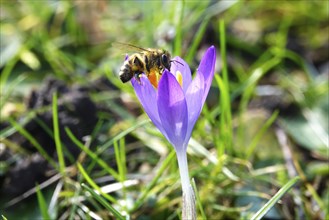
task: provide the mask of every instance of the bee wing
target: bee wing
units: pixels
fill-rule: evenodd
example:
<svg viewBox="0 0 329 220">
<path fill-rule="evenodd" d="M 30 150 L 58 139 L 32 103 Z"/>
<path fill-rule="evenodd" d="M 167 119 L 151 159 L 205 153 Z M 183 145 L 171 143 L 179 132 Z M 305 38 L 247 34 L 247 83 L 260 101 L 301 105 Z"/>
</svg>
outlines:
<svg viewBox="0 0 329 220">
<path fill-rule="evenodd" d="M 149 52 L 149 50 L 147 49 L 132 45 L 133 44 L 129 44 L 118 42 L 113 42 L 112 45 L 113 48 L 119 49 L 123 51 L 138 52 L 146 51 Z"/>
</svg>

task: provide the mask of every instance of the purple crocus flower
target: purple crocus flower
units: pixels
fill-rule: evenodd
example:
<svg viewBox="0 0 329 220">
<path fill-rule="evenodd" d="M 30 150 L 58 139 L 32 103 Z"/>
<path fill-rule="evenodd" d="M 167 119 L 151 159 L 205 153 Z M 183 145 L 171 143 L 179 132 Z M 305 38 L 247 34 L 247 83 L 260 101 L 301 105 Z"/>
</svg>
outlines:
<svg viewBox="0 0 329 220">
<path fill-rule="evenodd" d="M 183 219 L 194 219 L 195 211 L 195 203 L 193 191 L 190 185 L 187 162 L 186 153 L 187 146 L 190 139 L 193 128 L 200 114 L 209 91 L 214 74 L 216 57 L 215 47 L 211 46 L 205 53 L 201 61 L 195 77 L 193 81 L 190 69 L 187 63 L 179 57 L 174 57 L 170 71 L 165 70 L 160 78 L 157 89 L 152 85 L 146 76 L 142 74 L 139 81 L 133 78 L 132 83 L 138 98 L 145 111 L 153 123 L 173 146 L 176 152 L 178 161 L 182 184 L 183 194 Z M 184 217 L 184 206 L 186 212 Z"/>
</svg>

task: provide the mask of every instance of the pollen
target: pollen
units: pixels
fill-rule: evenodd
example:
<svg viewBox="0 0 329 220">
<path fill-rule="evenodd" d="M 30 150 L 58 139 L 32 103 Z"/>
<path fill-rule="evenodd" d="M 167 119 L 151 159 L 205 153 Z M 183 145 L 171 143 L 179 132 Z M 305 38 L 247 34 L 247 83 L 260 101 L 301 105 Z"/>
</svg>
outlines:
<svg viewBox="0 0 329 220">
<path fill-rule="evenodd" d="M 160 75 L 155 73 L 151 73 L 148 77 L 148 78 L 152 85 L 156 88 L 158 87 L 158 84 L 160 79 Z"/>
<path fill-rule="evenodd" d="M 182 88 L 183 86 L 183 77 L 180 71 L 177 71 L 176 74 L 176 79 L 180 85 Z"/>
</svg>

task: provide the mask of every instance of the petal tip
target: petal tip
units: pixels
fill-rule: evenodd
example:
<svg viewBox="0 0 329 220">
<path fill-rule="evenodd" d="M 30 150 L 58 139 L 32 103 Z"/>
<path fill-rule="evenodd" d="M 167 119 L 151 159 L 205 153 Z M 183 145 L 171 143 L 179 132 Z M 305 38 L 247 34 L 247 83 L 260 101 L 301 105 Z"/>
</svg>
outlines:
<svg viewBox="0 0 329 220">
<path fill-rule="evenodd" d="M 215 56 L 216 52 L 216 49 L 214 45 L 213 45 L 209 47 L 207 52 L 212 52 Z"/>
</svg>

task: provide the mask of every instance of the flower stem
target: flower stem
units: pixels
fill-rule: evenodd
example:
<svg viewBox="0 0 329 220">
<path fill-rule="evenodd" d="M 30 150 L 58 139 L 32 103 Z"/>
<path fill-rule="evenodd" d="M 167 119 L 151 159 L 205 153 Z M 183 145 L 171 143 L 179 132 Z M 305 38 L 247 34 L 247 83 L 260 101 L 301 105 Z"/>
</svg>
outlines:
<svg viewBox="0 0 329 220">
<path fill-rule="evenodd" d="M 181 180 L 183 195 L 182 215 L 182 219 L 185 220 L 196 220 L 195 198 L 193 189 L 190 183 L 188 168 L 186 151 L 176 151 L 179 168 Z"/>
</svg>

